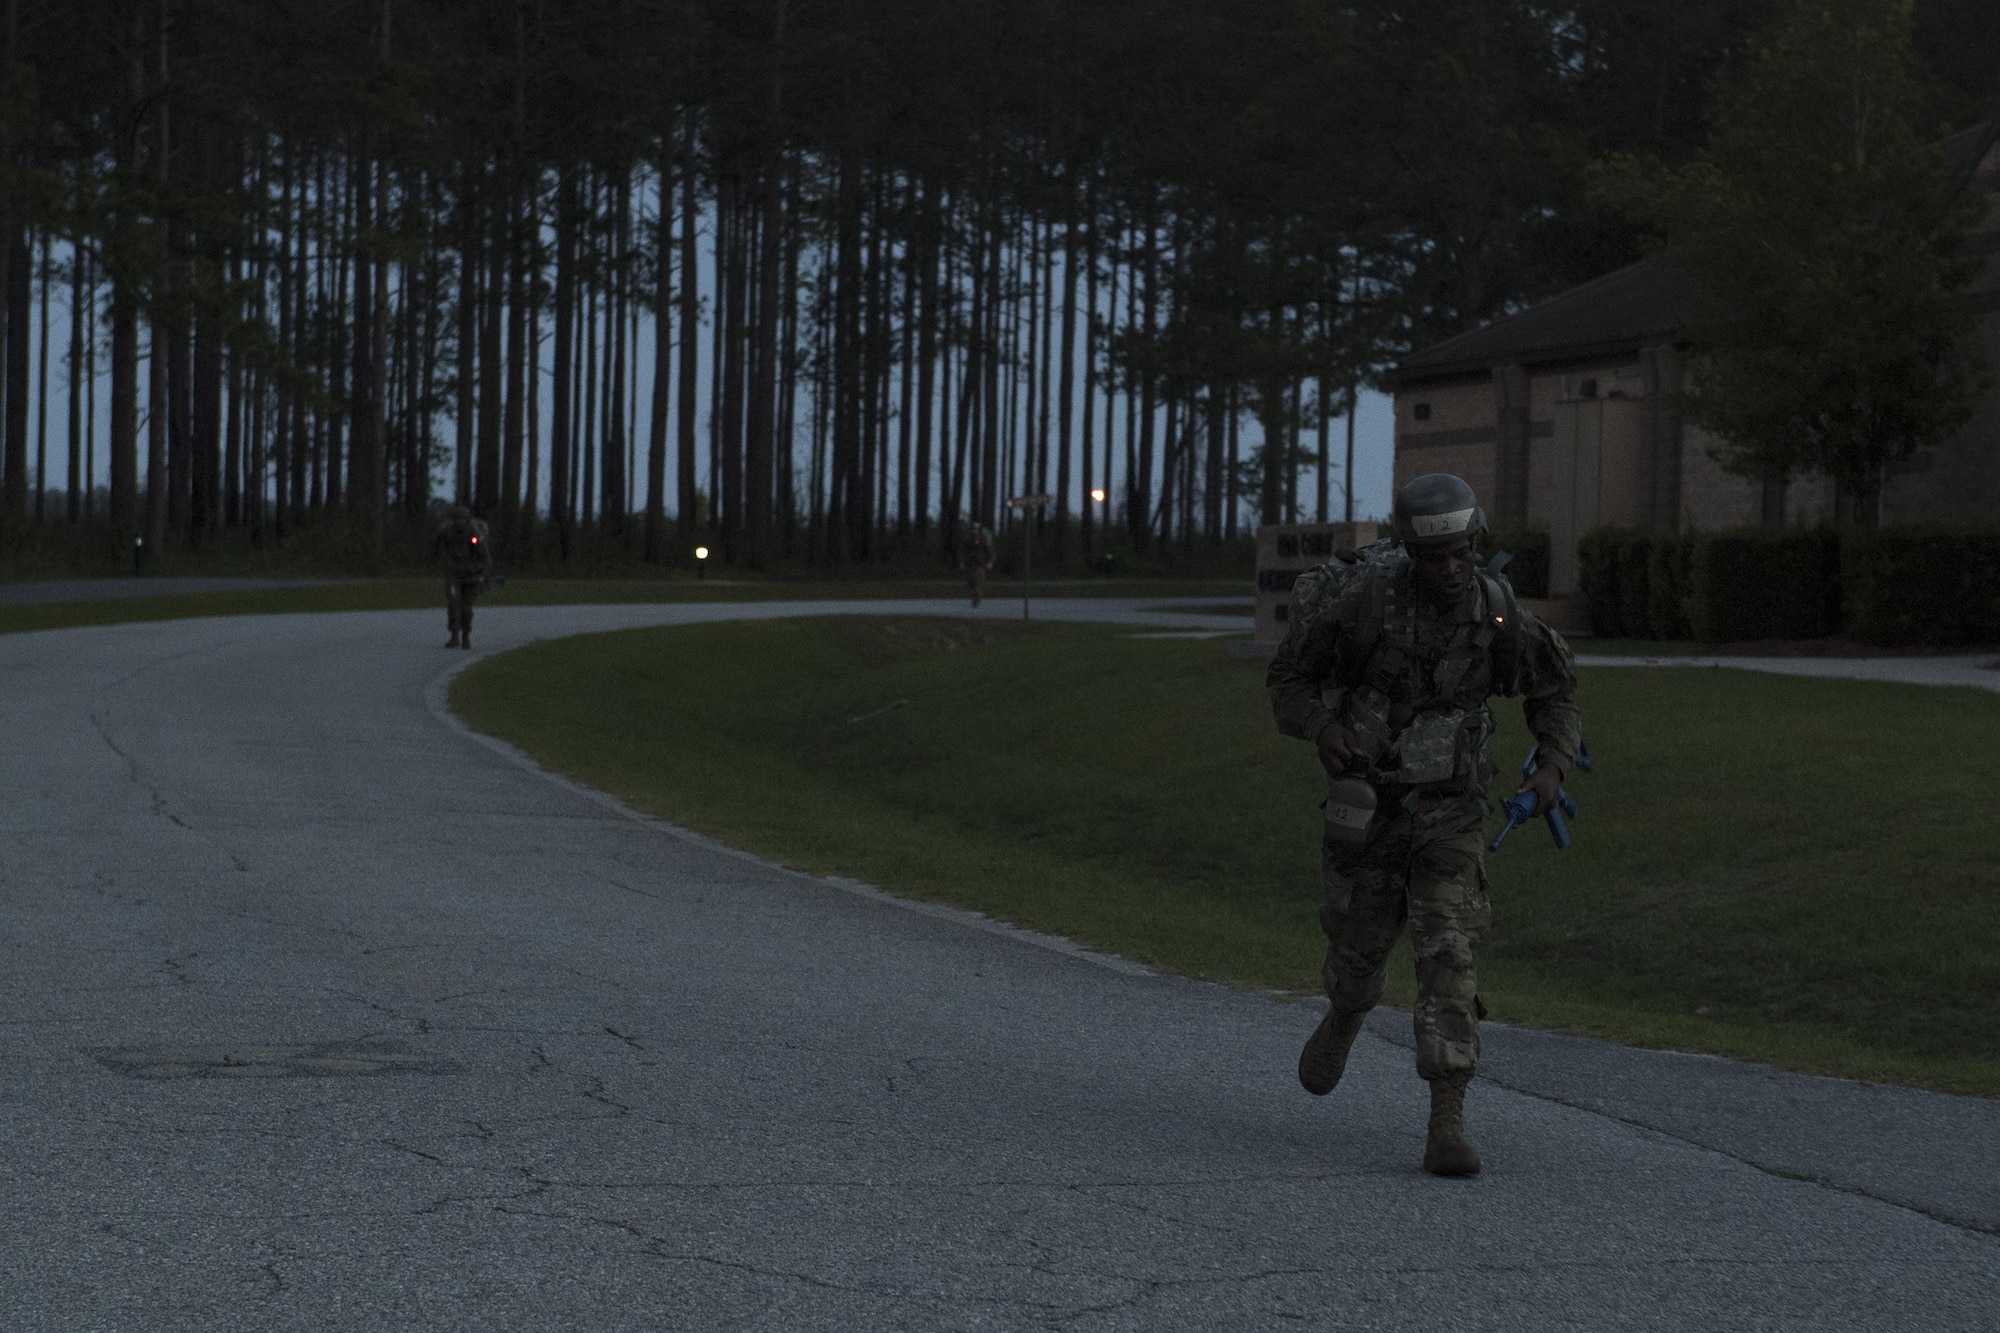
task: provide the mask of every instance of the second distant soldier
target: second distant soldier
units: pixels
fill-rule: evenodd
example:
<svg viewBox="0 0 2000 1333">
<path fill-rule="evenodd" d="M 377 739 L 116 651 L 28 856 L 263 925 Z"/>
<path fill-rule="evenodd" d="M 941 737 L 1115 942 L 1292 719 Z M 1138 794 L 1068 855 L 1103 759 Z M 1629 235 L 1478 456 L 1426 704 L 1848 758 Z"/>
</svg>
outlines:
<svg viewBox="0 0 2000 1333">
<path fill-rule="evenodd" d="M 447 647 L 469 649 L 474 601 L 484 591 L 493 568 L 488 525 L 475 517 L 465 505 L 454 506 L 448 519 L 440 526 L 436 541 L 445 572 L 448 625 L 450 636 Z"/>
<path fill-rule="evenodd" d="M 993 539 L 983 524 L 975 522 L 969 526 L 963 539 L 960 562 L 967 576 L 971 595 L 971 605 L 976 608 L 980 605 L 986 576 L 994 564 Z"/>
</svg>

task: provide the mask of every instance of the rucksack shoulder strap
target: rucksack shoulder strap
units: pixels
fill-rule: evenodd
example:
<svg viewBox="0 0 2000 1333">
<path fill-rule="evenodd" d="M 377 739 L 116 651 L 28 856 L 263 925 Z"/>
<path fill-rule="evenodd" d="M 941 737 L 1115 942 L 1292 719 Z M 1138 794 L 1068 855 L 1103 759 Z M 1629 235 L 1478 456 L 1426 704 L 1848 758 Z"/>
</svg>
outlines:
<svg viewBox="0 0 2000 1333">
<path fill-rule="evenodd" d="M 1509 693 L 1514 690 L 1520 664 L 1522 636 L 1520 605 L 1509 580 L 1491 573 L 1481 572 L 1479 576 L 1486 594 L 1490 625 L 1494 625 L 1491 647 L 1492 678 L 1496 687 Z"/>
</svg>

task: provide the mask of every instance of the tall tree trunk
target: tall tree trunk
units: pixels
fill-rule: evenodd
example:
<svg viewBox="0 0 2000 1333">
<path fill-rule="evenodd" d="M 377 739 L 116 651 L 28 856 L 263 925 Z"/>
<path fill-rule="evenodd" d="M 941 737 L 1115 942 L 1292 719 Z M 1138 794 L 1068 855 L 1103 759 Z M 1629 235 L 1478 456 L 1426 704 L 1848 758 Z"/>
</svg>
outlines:
<svg viewBox="0 0 2000 1333">
<path fill-rule="evenodd" d="M 677 410 L 677 516 L 684 554 L 690 537 L 699 525 L 696 489 L 697 437 L 697 366 L 699 330 L 698 237 L 699 208 L 695 114 L 692 108 L 684 110 L 679 159 L 682 189 L 680 259 L 681 266 L 679 376 Z"/>
<path fill-rule="evenodd" d="M 786 230 L 784 239 L 783 322 L 779 337 L 782 358 L 776 423 L 777 511 L 784 530 L 784 552 L 788 558 L 796 555 L 797 497 L 795 479 L 795 440 L 799 339 L 799 288 L 800 230 L 795 221 Z M 794 220 L 797 215 L 794 176 L 787 168 L 785 189 L 794 201 L 790 214 Z"/>
<path fill-rule="evenodd" d="M 374 275 L 378 260 L 373 234 L 376 224 L 371 135 L 360 138 L 351 167 L 351 187 L 353 202 L 352 257 L 351 381 L 347 399 L 348 441 L 346 496 L 350 523 L 365 536 L 370 532 L 377 501 L 374 491 L 380 471 L 377 460 L 381 451 L 378 405 L 380 385 L 375 351 L 378 316 Z"/>
<path fill-rule="evenodd" d="M 1055 315 L 1054 230 L 1052 222 L 1044 221 L 1039 226 L 1040 268 L 1040 305 L 1036 316 L 1039 333 L 1039 346 L 1035 388 L 1038 402 L 1035 431 L 1036 480 L 1032 492 L 1045 493 L 1051 490 L 1052 463 L 1051 452 L 1054 385 L 1054 331 Z M 1053 517 L 1044 507 L 1025 511 L 1038 533 Z"/>
<path fill-rule="evenodd" d="M 484 248 L 480 335 L 478 342 L 478 394 L 475 472 L 475 510 L 482 516 L 495 516 L 501 504 L 504 370 L 503 326 L 507 249 L 498 233 L 506 225 L 497 209 L 485 216 L 486 226 L 481 228 L 481 243 Z"/>
<path fill-rule="evenodd" d="M 572 473 L 582 479 L 577 496 L 579 526 L 587 528 L 593 524 L 595 498 L 597 449 L 599 444 L 598 391 L 599 387 L 598 324 L 598 288 L 591 282 L 580 295 L 584 331 L 583 386 L 583 412 L 577 442 L 579 465 Z"/>
<path fill-rule="evenodd" d="M 367 443 L 363 451 L 367 493 L 361 498 L 363 528 L 371 555 L 379 561 L 384 551 L 386 532 L 386 397 L 388 285 L 389 262 L 380 232 L 386 231 L 389 206 L 387 164 L 376 160 L 372 135 L 364 141 L 363 169 L 370 195 L 369 202 L 372 298 L 373 315 L 366 353 L 369 370 L 369 386 L 364 401 L 367 414 Z M 386 68 L 390 52 L 391 0 L 382 0 L 376 37 L 378 62 Z"/>
<path fill-rule="evenodd" d="M 1086 233 L 1084 249 L 1085 282 L 1081 422 L 1079 446 L 1081 503 L 1080 539 L 1084 558 L 1088 561 L 1093 552 L 1094 525 L 1100 507 L 1090 495 L 1094 488 L 1093 456 L 1095 441 L 1096 334 L 1098 315 L 1097 230 L 1094 189 L 1084 199 Z M 1103 480 L 1108 495 L 1108 474 Z"/>
<path fill-rule="evenodd" d="M 22 518 L 26 515 L 28 438 L 31 355 L 32 255 L 25 232 L 17 223 L 7 242 L 6 268 L 9 272 L 6 302 L 5 387 L 4 433 L 5 437 L 5 513 L 12 518 Z"/>
<path fill-rule="evenodd" d="M 83 470 L 83 448 L 81 394 L 84 373 L 83 334 L 85 323 L 85 261 L 80 240 L 73 234 L 72 245 L 70 311 L 66 387 L 66 475 L 65 518 L 73 524 L 82 518 L 82 497 L 79 490 L 88 488 L 87 474 Z"/>
<path fill-rule="evenodd" d="M 835 562 L 845 562 L 859 547 L 857 534 L 865 524 L 866 497 L 857 485 L 862 444 L 862 388 L 861 335 L 862 305 L 861 166 L 858 153 L 849 145 L 840 150 L 836 196 L 835 315 L 833 332 L 834 392 L 830 510 L 837 543 L 831 553 Z"/>
<path fill-rule="evenodd" d="M 110 280 L 111 359 L 108 450 L 110 519 L 119 544 L 124 547 L 140 534 L 137 479 L 138 387 L 138 339 L 136 278 L 138 205 L 134 179 L 139 169 L 139 129 L 136 110 L 144 94 L 142 19 L 135 17 L 130 53 L 126 116 L 129 131 L 117 137 L 120 159 L 117 164 L 111 259 L 107 269 Z"/>
<path fill-rule="evenodd" d="M 1056 533 L 1059 552 L 1067 556 L 1071 498 L 1072 446 L 1072 426 L 1074 411 L 1074 379 L 1078 244 L 1077 239 L 1076 201 L 1073 190 L 1069 201 L 1070 211 L 1065 226 L 1063 254 L 1063 282 L 1058 399 L 1058 412 Z"/>
<path fill-rule="evenodd" d="M 1330 434 L 1331 406 L 1328 380 L 1322 375 L 1316 378 L 1315 387 L 1317 414 L 1316 507 L 1316 522 L 1324 524 L 1330 521 Z"/>
<path fill-rule="evenodd" d="M 302 189 L 302 182 L 292 181 L 294 193 L 287 211 L 291 237 L 288 250 L 290 268 L 289 363 L 295 374 L 302 376 L 309 357 L 307 336 L 308 315 L 306 302 L 308 262 Z M 290 488 L 280 529 L 298 524 L 305 512 L 310 445 L 307 396 L 300 385 L 289 386 L 290 410 L 282 472 L 289 473 Z M 294 151 L 290 139 L 285 144 L 288 182 L 291 178 Z"/>
<path fill-rule="evenodd" d="M 508 259 L 506 396 L 503 412 L 501 512 L 510 544 L 526 531 L 522 505 L 522 473 L 526 423 L 526 393 L 528 368 L 526 267 L 532 226 L 529 182 L 533 171 L 526 159 L 526 0 L 516 0 L 514 8 L 514 69 L 511 128 L 507 145 L 504 235 Z"/>
<path fill-rule="evenodd" d="M 526 457 L 528 473 L 522 482 L 520 541 L 525 542 L 534 534 L 534 525 L 542 509 L 542 299 L 542 245 L 539 240 L 542 227 L 542 206 L 534 194 L 530 194 L 530 213 L 528 217 L 528 289 L 525 296 L 528 309 L 528 345 L 526 349 L 526 367 L 528 371 L 528 411 Z"/>
<path fill-rule="evenodd" d="M 45 227 L 40 230 L 40 286 L 38 310 L 40 350 L 37 393 L 38 415 L 36 434 L 35 500 L 34 514 L 38 523 L 46 520 L 48 415 L 49 410 L 50 326 L 50 300 L 51 274 L 50 231 Z"/>
<path fill-rule="evenodd" d="M 82 353 L 83 359 L 82 385 L 83 411 L 82 449 L 82 471 L 78 482 L 82 493 L 79 516 L 84 519 L 93 518 L 98 510 L 94 499 L 97 451 L 97 427 L 99 394 L 96 371 L 100 316 L 99 303 L 98 260 L 88 249 L 79 257 L 84 271 L 82 313 L 77 316 L 83 323 Z"/>
<path fill-rule="evenodd" d="M 1151 499 L 1157 408 L 1157 377 L 1148 369 L 1141 374 L 1139 387 L 1140 413 L 1138 452 L 1138 474 L 1135 490 L 1137 500 L 1131 521 L 1134 548 L 1141 553 L 1147 550 L 1150 537 L 1148 515 Z M 1157 336 L 1159 309 L 1159 266 L 1157 256 L 1159 234 L 1155 201 L 1149 201 L 1149 211 L 1145 230 L 1143 272 L 1142 336 L 1149 343 Z"/>
<path fill-rule="evenodd" d="M 774 0 L 771 69 L 758 196 L 759 211 L 755 345 L 747 426 L 745 543 L 748 566 L 762 569 L 768 560 L 777 436 L 776 388 L 779 348 L 783 159 L 782 136 L 787 0 Z"/>
<path fill-rule="evenodd" d="M 245 449 L 245 416 L 244 407 L 248 385 L 241 355 L 227 355 L 222 387 L 226 394 L 221 518 L 224 526 L 237 527 L 244 525 L 247 515 L 244 481 L 248 466 Z"/>
<path fill-rule="evenodd" d="M 332 230 L 325 243 L 331 254 L 331 302 L 324 322 L 328 341 L 324 362 L 329 369 L 327 427 L 324 450 L 325 508 L 331 512 L 343 509 L 343 477 L 350 453 L 343 441 L 344 432 L 350 443 L 354 426 L 351 411 L 340 406 L 350 402 L 349 385 L 352 320 L 350 314 L 350 270 L 352 266 L 351 238 L 356 235 L 355 194 L 351 178 L 343 179 L 344 173 L 336 173 L 333 187 L 337 196 L 332 217 Z"/>
<path fill-rule="evenodd" d="M 919 232 L 916 244 L 918 320 L 916 367 L 914 519 L 919 537 L 928 536 L 932 497 L 934 403 L 936 388 L 936 362 L 938 355 L 938 247 L 935 184 L 924 183 L 918 204 Z"/>
<path fill-rule="evenodd" d="M 896 529 L 899 540 L 906 539 L 912 525 L 913 480 L 912 476 L 913 412 L 915 369 L 918 277 L 917 273 L 918 245 L 913 237 L 905 240 L 901 279 L 902 293 L 898 371 Z M 914 186 L 906 211 L 913 215 L 915 211 Z"/>
<path fill-rule="evenodd" d="M 778 362 L 781 262 L 781 170 L 778 161 L 767 163 L 761 175 L 758 280 L 755 371 L 750 393 L 746 490 L 748 561 L 752 568 L 762 568 L 768 557 L 775 455 L 777 451 L 775 397 Z M 779 11 L 781 26 L 784 9 L 780 0 Z"/>
<path fill-rule="evenodd" d="M 607 196 L 615 210 L 610 243 L 612 250 L 609 285 L 606 295 L 606 338 L 603 451 L 600 463 L 601 483 L 600 523 L 607 534 L 622 534 L 626 511 L 625 480 L 625 414 L 626 344 L 624 318 L 628 287 L 627 251 L 630 193 L 630 169 L 621 167 L 617 182 L 607 182 Z"/>
<path fill-rule="evenodd" d="M 553 391 L 550 457 L 550 516 L 555 528 L 560 558 L 567 562 L 571 551 L 572 463 L 575 429 L 575 318 L 578 205 L 574 167 L 566 163 L 559 169 L 556 208 L 556 272 L 553 296 L 554 306 Z"/>
<path fill-rule="evenodd" d="M 218 523 L 221 497 L 223 429 L 223 355 L 217 323 L 220 314 L 204 301 L 195 316 L 191 366 L 192 382 L 190 399 L 192 448 L 190 525 L 189 532 L 190 546 L 198 550 Z"/>
<path fill-rule="evenodd" d="M 981 333 L 986 346 L 981 362 L 985 379 L 981 395 L 982 455 L 977 477 L 979 494 L 975 518 L 997 532 L 999 519 L 1002 414 L 1012 419 L 1001 393 L 1001 371 L 1005 345 L 1001 333 L 1008 274 L 1002 263 L 1005 245 L 1001 214 L 996 207 L 989 216 L 986 268 L 987 293 L 986 326 Z"/>
<path fill-rule="evenodd" d="M 161 324 L 153 321 L 150 326 L 148 343 L 146 525 L 145 542 L 149 555 L 156 557 L 164 550 L 168 521 L 169 482 L 168 478 L 169 420 L 168 369 L 171 355 L 169 341 Z"/>
<path fill-rule="evenodd" d="M 20 224 L 13 211 L 14 185 L 10 178 L 15 165 L 12 130 L 19 42 L 18 0 L 0 0 L 0 344 L 11 367 L 13 345 L 19 344 L 25 353 L 26 327 L 11 258 L 20 234 Z M 19 517 L 26 492 L 25 429 L 19 438 L 0 421 L 0 516 Z M 3 398 L 6 420 L 12 421 L 11 374 Z"/>
<path fill-rule="evenodd" d="M 655 221 L 655 276 L 653 296 L 653 376 L 648 433 L 648 477 L 642 558 L 648 563 L 659 564 L 663 555 L 665 512 L 665 484 L 667 429 L 670 401 L 672 275 L 672 234 L 673 198 L 671 165 L 668 153 L 663 148 L 658 163 L 657 214 Z"/>
<path fill-rule="evenodd" d="M 500 511 L 510 543 L 523 531 L 522 486 L 526 422 L 526 392 L 528 375 L 526 261 L 529 224 L 524 190 L 518 182 L 510 193 L 505 224 L 508 259 L 506 380 L 503 419 Z"/>
<path fill-rule="evenodd" d="M 751 212 L 746 206 L 737 169 L 733 165 L 719 178 L 718 215 L 727 217 L 728 248 L 722 283 L 723 358 L 721 366 L 720 443 L 722 468 L 720 505 L 722 545 L 726 558 L 732 562 L 744 559 L 744 413 L 746 386 L 747 323 L 746 314 L 748 266 L 751 256 Z"/>
<path fill-rule="evenodd" d="M 936 438 L 939 534 L 938 554 L 949 559 L 954 552 L 957 530 L 953 494 L 955 376 L 958 362 L 956 329 L 957 295 L 957 254 L 949 228 L 955 201 L 940 201 L 934 216 L 938 224 L 933 233 L 942 270 L 937 289 L 938 363 L 938 422 Z"/>
<path fill-rule="evenodd" d="M 454 504 L 470 506 L 474 500 L 476 422 L 475 383 L 479 296 L 479 275 L 477 206 L 472 193 L 474 176 L 468 169 L 460 188 L 461 234 L 459 238 L 456 353 L 455 462 Z"/>
</svg>

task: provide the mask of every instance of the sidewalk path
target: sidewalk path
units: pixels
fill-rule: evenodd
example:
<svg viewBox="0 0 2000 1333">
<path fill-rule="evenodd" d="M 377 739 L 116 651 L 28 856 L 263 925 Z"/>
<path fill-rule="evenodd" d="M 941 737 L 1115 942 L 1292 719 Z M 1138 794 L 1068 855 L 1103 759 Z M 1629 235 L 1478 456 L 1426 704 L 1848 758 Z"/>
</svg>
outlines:
<svg viewBox="0 0 2000 1333">
<path fill-rule="evenodd" d="M 1727 668 L 1821 678 L 1866 680 L 1936 686 L 1961 686 L 2000 691 L 2000 671 L 1985 666 L 1994 659 L 1990 652 L 1947 656 L 1858 658 L 1811 657 L 1635 656 L 1579 653 L 1576 660 L 1581 667 Z"/>
</svg>

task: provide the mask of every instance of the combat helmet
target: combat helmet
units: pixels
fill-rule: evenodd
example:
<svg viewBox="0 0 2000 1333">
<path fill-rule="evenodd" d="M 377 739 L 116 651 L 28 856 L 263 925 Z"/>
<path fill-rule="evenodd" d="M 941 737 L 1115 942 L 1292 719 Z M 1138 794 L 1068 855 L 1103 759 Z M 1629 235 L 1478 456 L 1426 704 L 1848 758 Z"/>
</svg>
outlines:
<svg viewBox="0 0 2000 1333">
<path fill-rule="evenodd" d="M 471 525 L 474 518 L 472 511 L 466 504 L 455 504 L 450 512 L 450 520 L 454 525 L 462 527 Z"/>
<path fill-rule="evenodd" d="M 1452 474 L 1436 473 L 1415 477 L 1397 490 L 1393 508 L 1393 527 L 1396 540 L 1405 547 L 1454 541 L 1486 531 L 1486 518 L 1471 487 L 1464 480 Z"/>
</svg>

